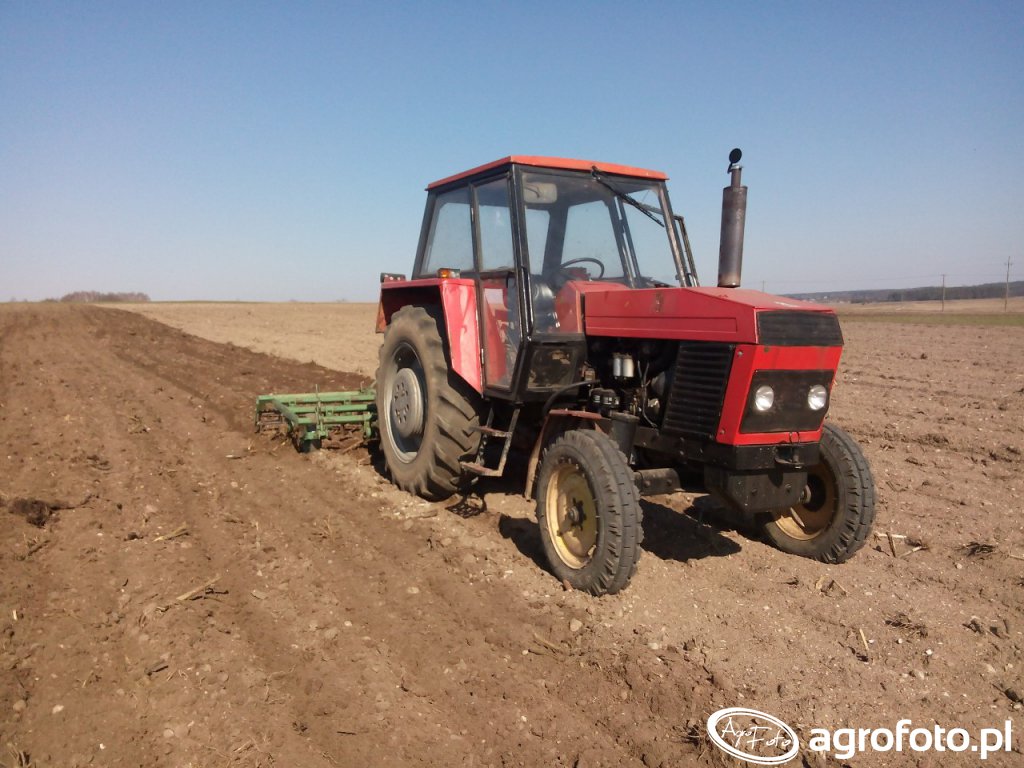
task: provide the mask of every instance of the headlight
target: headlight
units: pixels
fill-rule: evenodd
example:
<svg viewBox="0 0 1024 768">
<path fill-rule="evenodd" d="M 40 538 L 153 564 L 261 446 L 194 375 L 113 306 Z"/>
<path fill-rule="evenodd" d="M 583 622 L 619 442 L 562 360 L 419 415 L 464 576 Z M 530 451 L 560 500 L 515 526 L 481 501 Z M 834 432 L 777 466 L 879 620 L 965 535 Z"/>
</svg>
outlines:
<svg viewBox="0 0 1024 768">
<path fill-rule="evenodd" d="M 813 411 L 818 411 L 823 409 L 827 405 L 828 397 L 827 389 L 823 386 L 818 384 L 810 387 L 808 391 L 807 401 L 809 408 Z"/>
<path fill-rule="evenodd" d="M 756 389 L 753 403 L 756 410 L 760 412 L 765 412 L 769 410 L 774 403 L 775 395 L 773 388 L 768 385 L 761 385 Z"/>
<path fill-rule="evenodd" d="M 765 369 L 754 371 L 748 386 L 745 408 L 740 426 L 740 432 L 746 434 L 811 432 L 821 429 L 822 421 L 828 409 L 834 372 L 828 369 Z"/>
</svg>

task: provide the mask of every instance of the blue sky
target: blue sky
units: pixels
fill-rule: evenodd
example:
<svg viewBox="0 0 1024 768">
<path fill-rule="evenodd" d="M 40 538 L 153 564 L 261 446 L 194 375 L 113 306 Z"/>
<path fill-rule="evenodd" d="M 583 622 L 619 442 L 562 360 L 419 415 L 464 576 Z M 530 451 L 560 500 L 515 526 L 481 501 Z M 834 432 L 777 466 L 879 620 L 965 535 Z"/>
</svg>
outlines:
<svg viewBox="0 0 1024 768">
<path fill-rule="evenodd" d="M 454 3 L 0 2 L 0 298 L 38 299 L 78 290 L 144 291 L 154 299 L 373 300 L 380 271 L 409 271 L 416 246 L 427 182 L 509 154 L 539 154 L 587 158 L 660 169 L 669 174 L 674 207 L 685 215 L 705 284 L 716 279 L 721 195 L 729 149 L 742 146 L 749 204 L 744 265 L 744 285 L 776 292 L 935 285 L 945 272 L 950 285 L 1002 280 L 1010 258 L 1015 279 L 1024 278 L 1024 214 L 1019 186 L 1024 175 L 1024 3 Z"/>
</svg>

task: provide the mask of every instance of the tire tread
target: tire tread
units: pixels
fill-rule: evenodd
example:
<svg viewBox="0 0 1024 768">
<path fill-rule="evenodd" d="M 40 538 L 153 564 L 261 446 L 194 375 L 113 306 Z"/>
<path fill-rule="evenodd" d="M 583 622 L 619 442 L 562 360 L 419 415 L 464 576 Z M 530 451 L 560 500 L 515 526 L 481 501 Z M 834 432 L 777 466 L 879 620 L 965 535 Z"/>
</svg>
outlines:
<svg viewBox="0 0 1024 768">
<path fill-rule="evenodd" d="M 613 594 L 623 590 L 637 570 L 643 537 L 642 524 L 642 510 L 632 471 L 619 450 L 607 436 L 595 430 L 575 429 L 564 433 L 548 445 L 542 461 L 537 497 L 538 518 L 544 550 L 555 576 L 569 582 L 573 587 L 594 595 Z M 564 454 L 591 474 L 593 490 L 602 529 L 593 561 L 582 569 L 569 568 L 561 562 L 547 531 L 546 491 L 542 488 L 553 468 L 545 464 L 556 461 Z"/>
<path fill-rule="evenodd" d="M 844 430 L 832 424 L 825 424 L 821 440 L 822 453 L 831 457 L 839 499 L 845 499 L 844 507 L 836 510 L 832 524 L 817 537 L 806 542 L 788 537 L 773 521 L 766 522 L 764 530 L 769 540 L 781 550 L 830 564 L 839 564 L 848 560 L 866 544 L 875 519 L 876 490 L 871 469 L 857 442 Z"/>
<path fill-rule="evenodd" d="M 421 462 L 412 472 L 396 472 L 393 460 L 388 455 L 383 435 L 381 441 L 391 479 L 399 488 L 430 500 L 443 500 L 464 488 L 473 477 L 463 470 L 461 462 L 475 458 L 481 436 L 472 428 L 479 425 L 479 396 L 450 369 L 446 347 L 442 335 L 444 324 L 439 308 L 435 306 L 407 305 L 393 314 L 379 353 L 379 366 L 376 377 L 378 414 L 383 412 L 385 382 L 381 382 L 381 372 L 386 370 L 396 337 L 419 345 L 420 362 L 427 382 L 427 401 L 434 404 L 433 414 L 427 409 L 427 418 L 434 425 L 426 424 L 420 452 L 429 451 L 429 460 Z M 433 387 L 434 397 L 429 393 Z"/>
</svg>

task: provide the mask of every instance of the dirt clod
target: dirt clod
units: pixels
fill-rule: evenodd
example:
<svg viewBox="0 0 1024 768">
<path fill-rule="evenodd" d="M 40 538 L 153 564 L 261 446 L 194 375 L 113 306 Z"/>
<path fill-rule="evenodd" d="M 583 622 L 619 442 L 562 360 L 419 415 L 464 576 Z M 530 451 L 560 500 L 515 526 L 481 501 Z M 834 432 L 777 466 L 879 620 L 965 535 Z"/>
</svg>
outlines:
<svg viewBox="0 0 1024 768">
<path fill-rule="evenodd" d="M 26 498 L 14 498 L 8 506 L 9 512 L 24 518 L 26 522 L 37 527 L 44 527 L 53 515 L 53 511 L 48 503 L 38 499 Z"/>
</svg>

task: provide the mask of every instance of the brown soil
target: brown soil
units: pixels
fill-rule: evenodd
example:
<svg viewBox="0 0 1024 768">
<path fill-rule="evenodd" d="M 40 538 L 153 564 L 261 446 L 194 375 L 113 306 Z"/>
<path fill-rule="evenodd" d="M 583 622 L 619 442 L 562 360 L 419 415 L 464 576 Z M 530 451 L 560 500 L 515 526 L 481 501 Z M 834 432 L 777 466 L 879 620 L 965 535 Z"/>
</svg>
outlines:
<svg viewBox="0 0 1024 768">
<path fill-rule="evenodd" d="M 212 341 L 233 344 L 269 354 L 306 362 L 314 362 L 337 371 L 351 371 L 370 377 L 374 376 L 380 338 L 375 332 L 376 304 L 350 303 L 242 303 L 218 304 L 187 302 L 152 302 L 119 306 Z"/>
<path fill-rule="evenodd" d="M 391 488 L 365 453 L 299 455 L 288 443 L 252 434 L 252 400 L 262 392 L 353 388 L 365 378 L 190 336 L 136 314 L 92 307 L 0 305 L 0 692 L 0 765 L 319 766 L 354 765 L 666 765 L 725 764 L 703 735 L 703 721 L 719 707 L 745 705 L 775 714 L 804 734 L 811 727 L 892 727 L 899 718 L 975 730 L 1013 720 L 1017 753 L 991 756 L 987 765 L 1019 765 L 1022 718 L 1005 689 L 1023 689 L 1024 497 L 1024 328 L 909 327 L 852 321 L 832 416 L 861 441 L 875 471 L 880 500 L 877 530 L 909 538 L 877 538 L 851 562 L 834 568 L 780 554 L 748 532 L 731 529 L 701 496 L 660 497 L 645 503 L 646 551 L 629 590 L 604 600 L 566 591 L 542 568 L 532 507 L 514 493 L 516 478 L 487 484 L 467 504 L 428 504 Z M 975 764 L 977 755 L 863 755 L 857 765 Z M 25 519 L 26 506 L 47 511 L 40 527 Z"/>
</svg>

